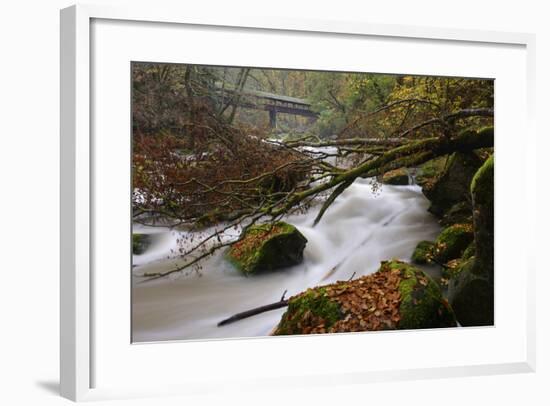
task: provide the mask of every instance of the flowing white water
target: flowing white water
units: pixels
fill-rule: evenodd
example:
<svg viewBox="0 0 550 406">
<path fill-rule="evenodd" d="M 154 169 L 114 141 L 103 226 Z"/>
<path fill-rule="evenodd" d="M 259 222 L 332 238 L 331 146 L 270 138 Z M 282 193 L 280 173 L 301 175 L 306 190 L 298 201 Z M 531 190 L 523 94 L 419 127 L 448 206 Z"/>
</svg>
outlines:
<svg viewBox="0 0 550 406">
<path fill-rule="evenodd" d="M 222 251 L 205 261 L 200 275 L 194 272 L 176 279 L 168 277 L 145 283 L 135 283 L 142 279 L 136 276 L 133 287 L 133 342 L 142 342 L 171 340 L 261 336 L 269 334 L 279 321 L 285 309 L 271 311 L 218 328 L 218 322 L 234 314 L 280 300 L 283 291 L 288 290 L 287 297 L 303 291 L 307 288 L 340 280 L 347 280 L 355 273 L 356 277 L 372 273 L 378 269 L 381 261 L 393 258 L 408 260 L 419 240 L 434 240 L 439 230 L 437 222 L 427 211 L 428 203 L 418 186 L 394 186 L 384 185 L 378 194 L 373 194 L 368 180 L 358 179 L 335 201 L 315 229 L 311 226 L 318 210 L 314 207 L 304 214 L 290 216 L 285 220 L 295 225 L 308 239 L 302 264 L 276 272 L 245 277 L 224 260 Z M 139 232 L 158 233 L 156 241 L 148 252 L 134 257 L 134 274 L 163 271 L 173 268 L 174 260 L 165 259 L 178 247 L 178 240 L 183 234 L 156 228 L 142 228 Z"/>
</svg>

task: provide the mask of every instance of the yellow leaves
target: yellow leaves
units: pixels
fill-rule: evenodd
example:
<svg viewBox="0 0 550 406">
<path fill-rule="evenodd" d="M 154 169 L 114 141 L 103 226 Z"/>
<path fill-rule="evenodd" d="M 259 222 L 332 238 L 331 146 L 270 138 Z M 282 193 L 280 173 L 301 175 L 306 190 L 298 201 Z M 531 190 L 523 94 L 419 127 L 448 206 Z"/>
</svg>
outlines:
<svg viewBox="0 0 550 406">
<path fill-rule="evenodd" d="M 456 269 L 461 263 L 461 259 L 453 259 L 449 261 L 444 265 L 448 268 L 452 270 Z"/>
</svg>

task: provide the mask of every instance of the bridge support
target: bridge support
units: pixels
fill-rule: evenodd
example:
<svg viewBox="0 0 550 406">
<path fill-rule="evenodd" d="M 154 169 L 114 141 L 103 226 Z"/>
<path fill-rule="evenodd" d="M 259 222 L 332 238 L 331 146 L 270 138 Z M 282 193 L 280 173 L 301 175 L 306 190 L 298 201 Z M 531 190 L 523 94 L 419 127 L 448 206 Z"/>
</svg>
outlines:
<svg viewBox="0 0 550 406">
<path fill-rule="evenodd" d="M 276 110 L 272 109 L 270 109 L 269 112 L 269 120 L 270 128 L 275 129 L 277 124 L 276 119 Z"/>
</svg>

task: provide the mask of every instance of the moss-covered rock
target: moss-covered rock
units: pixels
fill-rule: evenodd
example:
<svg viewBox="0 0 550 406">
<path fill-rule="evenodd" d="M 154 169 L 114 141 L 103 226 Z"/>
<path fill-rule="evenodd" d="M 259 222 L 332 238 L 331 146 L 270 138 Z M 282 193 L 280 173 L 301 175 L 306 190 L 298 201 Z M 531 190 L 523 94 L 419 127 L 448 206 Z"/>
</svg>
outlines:
<svg viewBox="0 0 550 406">
<path fill-rule="evenodd" d="M 470 185 L 473 176 L 483 162 L 479 156 L 473 152 L 457 152 L 450 156 L 449 161 L 443 173 L 434 180 L 423 185 L 423 192 L 430 201 L 431 205 L 429 211 L 435 215 L 441 217 L 456 204 L 464 201 L 468 201 L 470 194 Z"/>
<path fill-rule="evenodd" d="M 399 285 L 399 290 L 401 297 L 400 312 L 401 318 L 398 327 L 402 329 L 437 328 L 456 326 L 456 320 L 452 309 L 448 302 L 444 299 L 438 286 L 429 276 L 419 269 L 405 263 L 397 261 L 393 261 L 386 265 L 394 269 L 399 269 L 402 273 L 402 280 Z"/>
<path fill-rule="evenodd" d="M 417 175 L 415 180 L 418 185 L 423 186 L 429 183 L 435 182 L 436 178 L 444 172 L 446 160 L 448 159 L 444 156 L 426 162 L 419 167 Z"/>
<path fill-rule="evenodd" d="M 278 335 L 305 334 L 310 332 L 309 328 L 322 325 L 325 329 L 329 329 L 338 321 L 342 319 L 343 315 L 341 305 L 336 301 L 330 298 L 325 287 L 317 287 L 319 288 L 309 289 L 301 294 L 290 299 L 288 308 L 273 334 Z"/>
<path fill-rule="evenodd" d="M 152 237 L 150 234 L 146 234 L 134 233 L 132 236 L 132 253 L 135 255 L 140 255 L 144 253 L 148 249 L 152 243 Z"/>
<path fill-rule="evenodd" d="M 494 321 L 494 289 L 493 284 L 486 275 L 479 274 L 476 269 L 478 265 L 475 256 L 463 262 L 454 274 L 449 283 L 448 292 L 448 296 L 456 315 L 457 319 L 462 326 L 477 326 L 492 325 Z"/>
<path fill-rule="evenodd" d="M 459 269 L 449 283 L 448 298 L 456 312 L 457 318 L 461 325 L 470 326 L 492 325 L 494 321 L 494 234 L 493 230 L 494 222 L 494 161 L 492 155 L 476 173 L 471 183 L 471 189 L 473 205 L 474 232 L 475 236 L 474 247 L 475 255 L 464 261 Z M 465 251 L 463 257 L 467 256 Z"/>
<path fill-rule="evenodd" d="M 461 269 L 462 265 L 464 261 L 460 258 L 456 258 L 458 259 L 453 259 L 444 264 L 441 270 L 441 274 L 442 278 L 441 278 L 440 282 L 444 285 L 448 284 L 449 280 L 457 276 Z"/>
<path fill-rule="evenodd" d="M 491 281 L 493 280 L 494 256 L 494 156 L 491 156 L 476 173 L 471 183 L 471 191 L 474 210 L 473 215 L 475 235 L 475 248 L 479 271 L 481 273 L 486 274 Z"/>
<path fill-rule="evenodd" d="M 302 293 L 290 298 L 288 307 L 273 335 L 324 333 L 332 333 L 356 331 L 370 331 L 392 329 L 412 329 L 449 327 L 456 326 L 456 320 L 453 312 L 447 301 L 443 298 L 438 286 L 427 274 L 412 265 L 396 260 L 383 262 L 379 270 L 373 274 L 350 281 L 337 282 L 332 284 L 309 289 Z"/>
<path fill-rule="evenodd" d="M 251 226 L 245 233 L 240 240 L 232 245 L 227 252 L 227 258 L 240 270 L 246 275 L 264 271 L 268 271 L 296 265 L 303 261 L 303 251 L 307 243 L 307 239 L 292 225 L 284 222 L 277 222 L 273 224 L 264 224 Z"/>
<path fill-rule="evenodd" d="M 474 233 L 472 225 L 467 223 L 465 224 L 455 224 L 444 229 L 436 239 L 433 254 L 435 260 L 440 263 L 445 263 L 453 259 L 460 258 L 464 251 L 473 240 L 474 238 Z"/>
<path fill-rule="evenodd" d="M 475 243 L 473 240 L 464 251 L 461 258 L 462 261 L 465 261 L 474 256 L 475 256 Z"/>
<path fill-rule="evenodd" d="M 417 264 L 426 264 L 430 263 L 433 256 L 434 242 L 430 241 L 420 241 L 417 245 L 412 255 L 412 261 Z"/>
<path fill-rule="evenodd" d="M 391 170 L 387 172 L 382 176 L 381 181 L 382 183 L 392 185 L 409 185 L 409 174 L 406 169 L 402 168 L 398 168 L 400 169 Z"/>
<path fill-rule="evenodd" d="M 472 214 L 472 207 L 470 201 L 464 201 L 455 204 L 448 210 L 444 213 L 440 221 L 439 221 L 442 226 L 446 227 L 454 224 L 461 223 L 472 223 L 473 219 Z"/>
</svg>

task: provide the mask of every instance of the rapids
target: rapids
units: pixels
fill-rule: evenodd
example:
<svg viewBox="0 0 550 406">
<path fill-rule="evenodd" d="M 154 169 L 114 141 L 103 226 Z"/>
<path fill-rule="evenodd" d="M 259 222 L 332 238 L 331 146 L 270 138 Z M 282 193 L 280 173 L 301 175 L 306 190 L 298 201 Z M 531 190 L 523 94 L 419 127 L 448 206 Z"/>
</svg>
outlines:
<svg viewBox="0 0 550 406">
<path fill-rule="evenodd" d="M 369 179 L 357 179 L 330 207 L 319 224 L 313 228 L 312 223 L 320 207 L 314 207 L 304 214 L 291 215 L 283 220 L 295 225 L 308 240 L 301 265 L 275 272 L 245 277 L 223 259 L 223 249 L 203 262 L 199 273 L 192 271 L 177 277 L 169 277 L 139 284 L 143 272 L 156 272 L 170 270 L 178 262 L 173 258 L 186 234 L 166 229 L 134 225 L 134 232 L 156 233 L 155 242 L 147 252 L 133 257 L 132 324 L 133 342 L 263 336 L 268 335 L 278 323 L 285 308 L 271 311 L 218 328 L 218 322 L 236 313 L 278 301 L 286 289 L 287 298 L 310 287 L 369 274 L 377 270 L 381 261 L 396 258 L 408 261 L 418 241 L 435 239 L 440 229 L 435 219 L 427 210 L 429 203 L 417 185 L 401 186 L 381 185 L 381 190 L 373 194 Z M 240 230 L 232 230 L 233 237 Z M 434 269 L 424 269 L 433 274 Z"/>
</svg>

